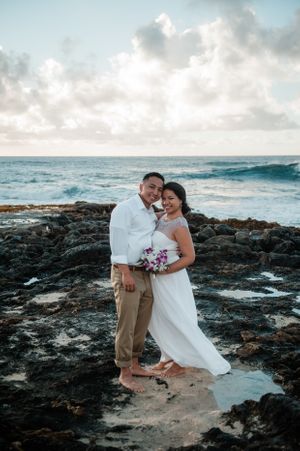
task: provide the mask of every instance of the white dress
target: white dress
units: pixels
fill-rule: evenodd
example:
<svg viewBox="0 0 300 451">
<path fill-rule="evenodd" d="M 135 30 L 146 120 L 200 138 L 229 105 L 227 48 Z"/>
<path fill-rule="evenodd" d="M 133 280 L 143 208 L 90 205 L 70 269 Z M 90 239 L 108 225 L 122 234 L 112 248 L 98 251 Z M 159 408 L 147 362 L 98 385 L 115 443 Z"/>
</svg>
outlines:
<svg viewBox="0 0 300 451">
<path fill-rule="evenodd" d="M 161 350 L 161 361 L 174 360 L 179 366 L 202 368 L 209 370 L 214 375 L 225 374 L 231 369 L 230 364 L 222 357 L 214 346 L 206 337 L 198 326 L 197 313 L 191 285 L 185 268 L 174 273 L 165 275 L 151 275 L 151 281 L 154 299 L 152 314 L 149 326 L 149 331 Z M 172 233 L 177 227 L 188 226 L 185 218 L 180 217 L 170 221 L 166 221 L 161 217 L 152 238 L 153 247 L 168 250 L 168 262 L 171 263 L 179 259 L 177 252 L 177 242 L 171 239 Z"/>
</svg>

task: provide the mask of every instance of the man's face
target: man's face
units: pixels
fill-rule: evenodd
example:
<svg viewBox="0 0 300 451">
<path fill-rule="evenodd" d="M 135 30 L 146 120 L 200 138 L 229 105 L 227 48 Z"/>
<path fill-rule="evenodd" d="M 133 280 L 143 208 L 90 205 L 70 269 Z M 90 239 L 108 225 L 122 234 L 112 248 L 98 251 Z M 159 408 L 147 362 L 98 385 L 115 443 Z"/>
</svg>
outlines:
<svg viewBox="0 0 300 451">
<path fill-rule="evenodd" d="M 163 188 L 163 182 L 160 178 L 153 176 L 151 177 L 140 184 L 140 194 L 145 203 L 149 206 L 159 200 L 161 196 Z"/>
</svg>

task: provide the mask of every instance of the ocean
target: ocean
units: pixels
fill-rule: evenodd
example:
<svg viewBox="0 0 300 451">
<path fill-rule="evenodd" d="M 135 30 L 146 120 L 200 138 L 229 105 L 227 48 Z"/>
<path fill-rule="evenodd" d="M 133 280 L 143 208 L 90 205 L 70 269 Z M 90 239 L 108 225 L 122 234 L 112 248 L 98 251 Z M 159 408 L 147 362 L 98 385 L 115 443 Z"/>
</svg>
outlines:
<svg viewBox="0 0 300 451">
<path fill-rule="evenodd" d="M 193 210 L 218 219 L 233 218 L 245 219 L 249 217 L 261 220 L 276 221 L 283 225 L 300 226 L 300 156 L 236 157 L 171 157 L 55 157 L 0 157 L 0 204 L 49 204 L 72 203 L 78 201 L 85 201 L 101 203 L 116 202 L 123 200 L 137 192 L 139 182 L 145 173 L 155 171 L 162 173 L 167 181 L 176 181 L 182 184 L 186 189 L 189 203 Z"/>
</svg>

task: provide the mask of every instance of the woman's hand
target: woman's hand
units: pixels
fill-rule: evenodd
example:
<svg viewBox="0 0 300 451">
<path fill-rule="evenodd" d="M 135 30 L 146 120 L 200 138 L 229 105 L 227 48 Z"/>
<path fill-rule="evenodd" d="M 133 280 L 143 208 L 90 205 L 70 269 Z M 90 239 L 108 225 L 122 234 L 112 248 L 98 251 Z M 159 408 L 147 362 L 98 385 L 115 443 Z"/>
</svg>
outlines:
<svg viewBox="0 0 300 451">
<path fill-rule="evenodd" d="M 158 275 L 165 275 L 170 274 L 170 267 L 167 268 L 167 269 L 163 271 L 159 271 L 153 274 Z"/>
</svg>

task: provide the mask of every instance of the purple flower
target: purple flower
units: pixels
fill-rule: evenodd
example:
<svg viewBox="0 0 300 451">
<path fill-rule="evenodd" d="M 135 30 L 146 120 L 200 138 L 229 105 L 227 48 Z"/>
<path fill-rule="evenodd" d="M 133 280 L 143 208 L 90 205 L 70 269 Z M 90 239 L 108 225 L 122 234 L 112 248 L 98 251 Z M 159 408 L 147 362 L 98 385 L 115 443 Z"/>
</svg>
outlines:
<svg viewBox="0 0 300 451">
<path fill-rule="evenodd" d="M 149 248 L 144 249 L 141 259 L 146 270 L 149 271 L 154 272 L 158 272 L 166 270 L 168 266 L 167 263 L 168 259 L 167 254 L 167 249 L 154 249 L 151 247 L 147 247 Z"/>
</svg>

